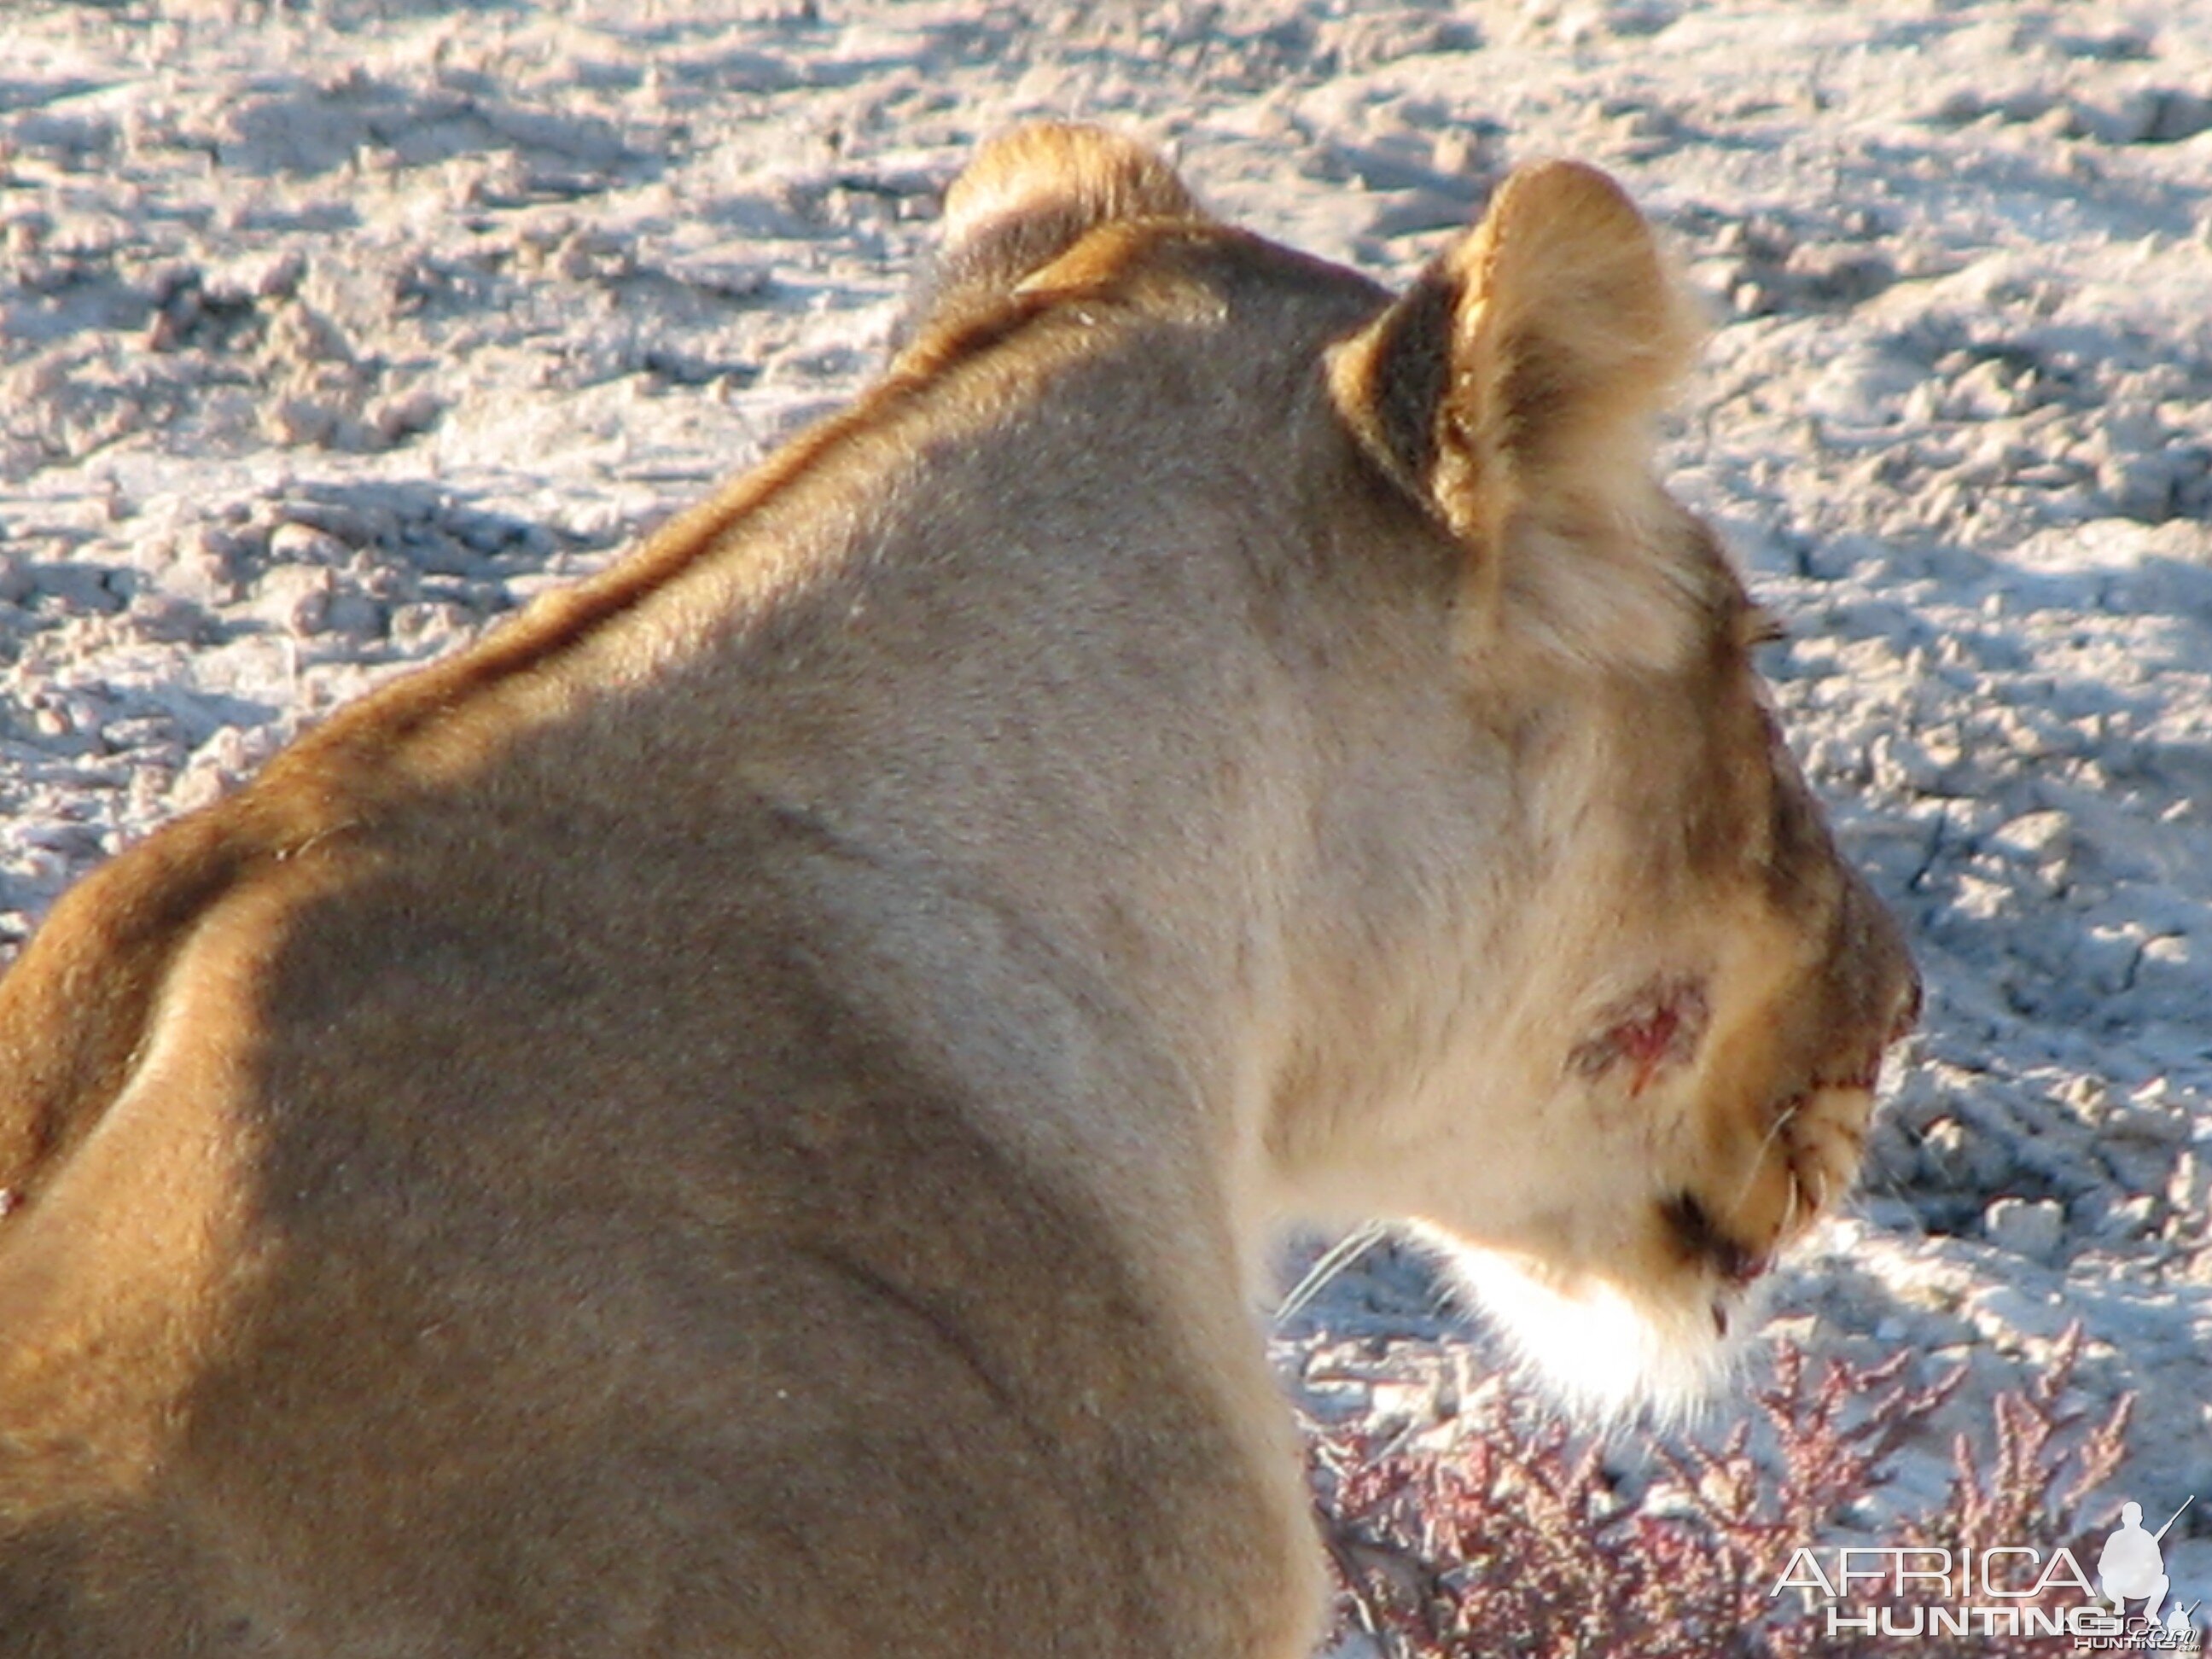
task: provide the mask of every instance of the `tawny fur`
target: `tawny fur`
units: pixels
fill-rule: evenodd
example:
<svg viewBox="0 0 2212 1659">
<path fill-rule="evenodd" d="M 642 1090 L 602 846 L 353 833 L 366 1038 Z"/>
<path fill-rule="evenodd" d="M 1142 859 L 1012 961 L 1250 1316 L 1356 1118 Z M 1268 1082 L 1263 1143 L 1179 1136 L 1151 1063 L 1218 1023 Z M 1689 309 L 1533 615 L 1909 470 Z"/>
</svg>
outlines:
<svg viewBox="0 0 2212 1659">
<path fill-rule="evenodd" d="M 1748 658 L 1758 620 L 1711 538 L 1650 480 L 1645 428 L 1689 348 L 1680 303 L 1640 217 L 1587 169 L 1536 169 L 1407 298 L 1205 219 L 1166 165 L 1123 139 L 1054 127 L 1000 140 L 951 196 L 947 246 L 899 361 L 863 399 L 591 581 L 331 719 L 234 796 L 147 839 L 66 896 L 0 988 L 0 1654 L 10 1656 L 1063 1656 L 1295 1659 L 1314 1638 L 1322 1583 L 1292 1439 L 1249 1312 L 1275 1230 L 1294 1216 L 1402 1215 L 1449 1240 L 1541 1351 L 1627 1328 L 1645 1381 L 1695 1380 L 1740 1281 L 1849 1181 L 1875 1064 L 1912 996 L 1896 931 L 1837 854 L 1767 716 Z M 1623 1019 L 1673 1018 L 1697 1011 L 1679 1042 L 1620 1039 Z"/>
</svg>

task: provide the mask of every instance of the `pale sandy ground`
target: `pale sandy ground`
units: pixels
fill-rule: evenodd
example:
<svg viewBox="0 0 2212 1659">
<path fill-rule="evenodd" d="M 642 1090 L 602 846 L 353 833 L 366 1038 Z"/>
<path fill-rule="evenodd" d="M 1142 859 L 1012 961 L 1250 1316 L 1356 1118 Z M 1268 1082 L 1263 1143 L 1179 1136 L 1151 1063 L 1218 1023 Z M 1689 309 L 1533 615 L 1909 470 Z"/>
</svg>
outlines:
<svg viewBox="0 0 2212 1659">
<path fill-rule="evenodd" d="M 1262 230 L 1397 280 L 1417 270 L 1516 159 L 1570 153 L 1613 168 L 1665 225 L 1711 302 L 1717 330 L 1668 454 L 1678 489 L 1716 519 L 1796 637 L 1769 661 L 1794 738 L 1856 856 L 1911 922 L 1932 988 L 1929 1019 L 1881 1136 L 1863 1212 L 1786 1278 L 1775 1319 L 1819 1351 L 1974 1362 L 1958 1424 L 2080 1319 L 2094 1390 L 2139 1389 L 2138 1451 L 2116 1490 L 2161 1516 L 2193 1492 L 2191 1549 L 2212 1550 L 2212 4 L 1632 0 L 1439 6 L 1284 0 L 1166 4 L 16 4 L 0 17 L 0 954 L 104 850 L 216 793 L 287 735 L 380 673 L 445 649 L 545 583 L 601 563 L 623 539 L 848 392 L 872 368 L 945 181 L 980 134 L 1036 112 L 1117 119 L 1171 147 L 1212 204 Z M 1394 1273 L 1351 1273 L 1285 1352 L 1291 1369 L 1377 1321 L 1413 1338 L 1412 1360 L 1454 1339 Z"/>
</svg>

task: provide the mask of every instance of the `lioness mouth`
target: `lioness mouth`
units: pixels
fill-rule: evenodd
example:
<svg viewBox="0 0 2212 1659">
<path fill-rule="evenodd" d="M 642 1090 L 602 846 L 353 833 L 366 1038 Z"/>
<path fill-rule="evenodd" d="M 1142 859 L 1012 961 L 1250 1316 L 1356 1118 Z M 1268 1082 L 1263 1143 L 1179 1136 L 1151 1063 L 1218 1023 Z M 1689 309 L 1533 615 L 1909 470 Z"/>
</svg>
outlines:
<svg viewBox="0 0 2212 1659">
<path fill-rule="evenodd" d="M 1693 1194 L 1684 1190 L 1662 1206 L 1662 1212 L 1675 1241 L 1688 1261 L 1709 1264 L 1723 1283 L 1734 1287 L 1747 1286 L 1761 1275 L 1772 1262 L 1771 1253 L 1755 1251 L 1726 1233 L 1712 1218 L 1704 1204 Z"/>
</svg>

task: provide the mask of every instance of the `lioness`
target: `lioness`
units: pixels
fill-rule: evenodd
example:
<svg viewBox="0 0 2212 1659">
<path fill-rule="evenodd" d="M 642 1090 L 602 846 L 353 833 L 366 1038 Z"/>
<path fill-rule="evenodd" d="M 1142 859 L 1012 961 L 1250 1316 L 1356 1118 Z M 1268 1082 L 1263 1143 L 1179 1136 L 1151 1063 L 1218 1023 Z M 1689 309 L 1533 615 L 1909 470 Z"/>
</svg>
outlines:
<svg viewBox="0 0 2212 1659">
<path fill-rule="evenodd" d="M 147 838 L 63 899 L 0 993 L 0 1651 L 13 1656 L 1249 1656 L 1293 1659 L 1315 1637 L 1322 1585 L 1292 1434 L 1248 1310 L 1285 1219 L 1402 1214 L 1460 1243 L 1475 1285 L 1577 1384 L 1694 1382 L 1747 1284 L 1851 1178 L 1879 1060 L 1917 994 L 1896 928 L 1839 858 L 1765 707 L 1750 656 L 1765 626 L 1707 532 L 1651 481 L 1646 425 L 1692 345 L 1690 320 L 1638 214 L 1601 174 L 1560 163 L 1515 174 L 1479 226 L 1404 297 L 1208 219 L 1160 160 L 1102 132 L 1046 125 L 994 143 L 951 192 L 942 261 L 882 383 L 606 572 L 331 719 L 229 799 Z"/>
</svg>

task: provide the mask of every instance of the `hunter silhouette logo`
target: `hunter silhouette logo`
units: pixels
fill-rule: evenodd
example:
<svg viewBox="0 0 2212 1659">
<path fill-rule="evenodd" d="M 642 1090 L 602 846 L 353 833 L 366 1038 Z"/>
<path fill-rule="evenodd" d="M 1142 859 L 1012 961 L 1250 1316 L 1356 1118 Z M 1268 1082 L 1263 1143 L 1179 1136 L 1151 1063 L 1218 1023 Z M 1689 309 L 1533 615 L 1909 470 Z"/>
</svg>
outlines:
<svg viewBox="0 0 2212 1659">
<path fill-rule="evenodd" d="M 2170 1585 L 2159 1544 L 2193 1499 L 2193 1494 L 2154 1535 L 2142 1528 L 2141 1505 L 2131 1501 L 2123 1504 L 2120 1527 L 2111 1534 L 2098 1559 L 2099 1589 L 2104 1598 L 2112 1601 L 2116 1613 L 2124 1613 L 2127 1600 L 2145 1599 L 2142 1617 L 2154 1624 Z"/>
<path fill-rule="evenodd" d="M 2024 1546 L 1842 1547 L 1832 1550 L 1832 1571 L 1814 1548 L 1798 1548 L 1769 1593 L 1771 1598 L 1792 1589 L 1825 1613 L 1827 1633 L 1900 1638 L 1930 1636 L 2072 1636 L 2076 1651 L 2203 1652 L 2203 1637 L 2191 1623 L 2196 1604 L 2174 1607 L 2162 1626 L 2158 1620 L 2172 1585 L 2160 1544 L 2194 1500 L 2192 1496 L 2154 1534 L 2142 1526 L 2141 1504 L 2130 1501 L 2096 1559 L 2094 1583 L 2071 1550 Z M 2047 1596 L 2069 1589 L 2081 1599 L 2072 1606 L 2053 1604 Z M 2144 1604 L 2133 1616 L 2126 1609 L 2132 1601 Z"/>
</svg>

